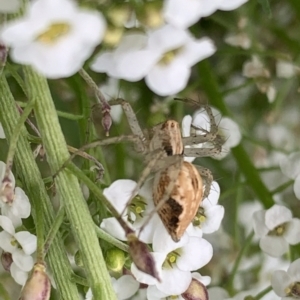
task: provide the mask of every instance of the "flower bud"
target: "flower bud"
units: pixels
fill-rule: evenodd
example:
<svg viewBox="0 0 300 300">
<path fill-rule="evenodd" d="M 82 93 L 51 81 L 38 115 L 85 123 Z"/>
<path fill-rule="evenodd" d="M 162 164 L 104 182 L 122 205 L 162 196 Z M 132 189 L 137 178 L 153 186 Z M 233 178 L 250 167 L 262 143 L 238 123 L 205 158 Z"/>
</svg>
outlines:
<svg viewBox="0 0 300 300">
<path fill-rule="evenodd" d="M 155 262 L 153 258 L 148 249 L 147 245 L 138 240 L 134 233 L 129 233 L 128 235 L 127 233 L 127 238 L 129 246 L 129 253 L 133 261 L 138 269 L 143 272 L 155 278 L 159 281 L 160 281 L 160 279 L 157 271 L 155 267 Z"/>
<path fill-rule="evenodd" d="M 106 261 L 107 268 L 110 270 L 117 273 L 121 273 L 126 260 L 125 255 L 123 251 L 119 249 L 111 249 L 107 251 L 105 262 Z"/>
<path fill-rule="evenodd" d="M 40 263 L 36 263 L 33 268 L 32 272 L 25 285 L 21 292 L 21 296 L 20 296 L 19 300 L 47 300 L 50 298 L 51 284 L 50 280 L 47 274 L 46 273 L 46 269 L 44 265 Z"/>
<path fill-rule="evenodd" d="M 3 178 L 2 183 L 3 184 L 0 184 L 1 187 L 0 192 L 0 200 L 3 199 L 1 200 L 5 203 L 9 203 L 9 204 L 13 203 L 14 199 L 14 189 L 13 184 L 11 180 L 8 176 L 7 176 Z"/>
<path fill-rule="evenodd" d="M 1 262 L 3 267 L 6 271 L 10 271 L 10 267 L 13 261 L 12 256 L 12 254 L 8 252 L 3 251 L 1 255 Z"/>
<path fill-rule="evenodd" d="M 75 262 L 75 263 L 78 267 L 82 267 L 84 266 L 83 263 L 80 251 L 77 251 L 75 254 L 74 258 Z"/>
<path fill-rule="evenodd" d="M 207 300 L 209 299 L 208 294 L 208 292 L 205 286 L 199 281 L 193 278 L 188 288 L 181 296 L 186 300 Z"/>
</svg>

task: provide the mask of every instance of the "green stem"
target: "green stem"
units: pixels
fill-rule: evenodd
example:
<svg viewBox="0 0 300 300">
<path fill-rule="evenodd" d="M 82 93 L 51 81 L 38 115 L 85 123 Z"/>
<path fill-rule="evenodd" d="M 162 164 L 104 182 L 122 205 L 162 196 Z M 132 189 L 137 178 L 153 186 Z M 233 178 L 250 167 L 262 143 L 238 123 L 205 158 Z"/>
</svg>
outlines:
<svg viewBox="0 0 300 300">
<path fill-rule="evenodd" d="M 10 297 L 8 293 L 4 287 L 2 283 L 0 283 L 0 299 L 6 300 L 10 300 Z"/>
<path fill-rule="evenodd" d="M 283 191 L 294 183 L 294 180 L 290 180 L 286 182 L 279 186 L 273 190 L 271 192 L 272 195 L 274 195 Z"/>
<path fill-rule="evenodd" d="M 77 115 L 73 114 L 60 111 L 57 111 L 57 115 L 60 117 L 67 119 L 76 121 L 79 120 L 83 119 L 85 117 L 82 115 Z"/>
<path fill-rule="evenodd" d="M 95 226 L 96 233 L 99 238 L 104 240 L 122 250 L 126 252 L 130 251 L 129 250 L 129 246 L 126 244 L 120 241 L 109 234 L 100 228 L 96 225 Z"/>
<path fill-rule="evenodd" d="M 97 236 L 94 229 L 94 225 L 86 203 L 83 197 L 77 178 L 66 170 L 62 170 L 56 178 L 55 184 L 63 202 L 71 227 L 73 234 L 83 258 L 83 262 L 88 281 L 91 287 L 93 293 L 94 299 L 98 300 L 107 299 L 116 299 L 111 283 L 110 277 L 107 271 L 106 266 L 101 249 L 99 245 Z M 36 98 L 35 113 L 36 119 L 47 155 L 48 163 L 53 174 L 62 166 L 69 156 L 67 146 L 60 126 L 55 108 L 46 79 L 39 75 L 30 67 L 24 67 L 25 81 L 31 98 Z"/>
<path fill-rule="evenodd" d="M 272 291 L 273 287 L 272 289 L 272 286 L 270 286 L 266 288 L 255 296 L 254 298 L 255 300 L 259 300 L 260 299 L 271 291 Z"/>
<path fill-rule="evenodd" d="M 236 259 L 232 270 L 227 283 L 230 293 L 232 293 L 233 289 L 233 284 L 234 278 L 237 272 L 239 266 L 244 254 L 245 254 L 251 243 L 252 239 L 254 235 L 254 232 L 253 232 L 249 234 L 244 243 L 242 248 L 240 250 L 237 259 Z"/>
<path fill-rule="evenodd" d="M 242 142 L 239 145 L 231 149 L 232 154 L 237 162 L 242 172 L 246 178 L 248 183 L 251 187 L 266 209 L 274 205 L 274 201 L 272 195 L 265 185 L 262 181 L 260 177 L 259 173 L 253 164 L 248 154 L 243 147 Z M 202 86 L 211 102 L 223 115 L 230 116 L 231 114 L 227 108 L 224 101 L 222 96 L 216 79 L 207 60 L 198 63 L 199 68 L 199 72 L 202 79 Z"/>
<path fill-rule="evenodd" d="M 45 240 L 45 243 L 43 248 L 44 250 L 44 256 L 46 255 L 53 240 L 58 232 L 59 229 L 64 219 L 65 214 L 65 210 L 63 206 L 61 206 L 58 211 L 56 215 L 52 226 Z"/>
<path fill-rule="evenodd" d="M 24 185 L 24 189 L 30 200 L 32 205 L 32 215 L 36 221 L 36 204 L 42 206 L 45 230 L 47 232 L 51 227 L 54 217 L 54 211 L 37 165 L 34 159 L 30 145 L 27 140 L 27 132 L 25 126 L 22 126 L 22 131 L 18 141 L 17 148 L 15 155 L 15 163 L 20 179 Z M 57 286 L 57 290 L 61 299 L 70 300 L 79 299 L 79 296 L 76 285 L 67 280 L 71 277 L 72 270 L 66 254 L 62 240 L 57 237 L 54 240 L 48 255 L 48 261 L 50 266 L 53 271 L 53 275 Z M 15 127 L 20 116 L 17 110 L 13 96 L 10 91 L 9 86 L 4 76 L 0 76 L 0 120 L 4 129 L 7 141 L 10 142 L 10 138 L 13 133 Z"/>
<path fill-rule="evenodd" d="M 89 287 L 88 281 L 84 278 L 78 275 L 74 274 L 72 274 L 71 278 L 72 282 L 76 282 L 74 283 L 79 284 L 86 287 Z"/>
</svg>

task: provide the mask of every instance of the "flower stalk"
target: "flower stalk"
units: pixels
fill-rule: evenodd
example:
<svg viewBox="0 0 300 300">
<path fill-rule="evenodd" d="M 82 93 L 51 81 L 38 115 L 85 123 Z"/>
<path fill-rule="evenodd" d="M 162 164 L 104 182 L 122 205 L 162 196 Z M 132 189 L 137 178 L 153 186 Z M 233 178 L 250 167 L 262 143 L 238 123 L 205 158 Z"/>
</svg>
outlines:
<svg viewBox="0 0 300 300">
<path fill-rule="evenodd" d="M 77 178 L 66 170 L 63 170 L 57 175 L 55 183 L 64 205 L 67 216 L 71 224 L 72 231 L 82 255 L 88 281 L 91 287 L 95 299 L 115 299 L 115 295 L 112 288 L 109 275 L 107 271 L 104 259 L 100 248 L 92 219 L 85 201 L 82 194 Z M 30 67 L 24 67 L 25 79 L 28 88 L 30 99 L 36 99 L 35 108 L 35 114 L 43 142 L 47 155 L 47 159 L 52 173 L 54 174 L 63 164 L 68 159 L 69 155 L 65 139 L 62 133 L 55 108 L 46 79 L 38 74 Z"/>
</svg>

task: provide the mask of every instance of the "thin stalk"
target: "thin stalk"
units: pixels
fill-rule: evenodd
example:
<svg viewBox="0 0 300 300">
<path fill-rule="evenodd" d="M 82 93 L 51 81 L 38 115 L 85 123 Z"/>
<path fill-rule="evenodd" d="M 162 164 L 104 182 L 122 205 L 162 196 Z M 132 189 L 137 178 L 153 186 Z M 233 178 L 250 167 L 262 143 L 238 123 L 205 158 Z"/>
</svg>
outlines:
<svg viewBox="0 0 300 300">
<path fill-rule="evenodd" d="M 66 170 L 62 170 L 56 178 L 55 183 L 66 211 L 67 216 L 71 226 L 72 232 L 82 255 L 84 265 L 87 278 L 93 293 L 94 299 L 98 300 L 107 299 L 116 299 L 101 249 L 99 245 L 97 236 L 94 229 L 94 224 L 86 203 L 83 197 L 77 178 Z M 55 173 L 63 164 L 68 159 L 69 155 L 65 139 L 60 126 L 57 114 L 46 79 L 41 76 L 30 67 L 24 67 L 25 81 L 29 92 L 30 98 L 36 98 L 35 113 L 36 119 L 47 155 L 48 163 L 52 173 Z"/>
<path fill-rule="evenodd" d="M 233 268 L 229 277 L 227 285 L 228 285 L 228 289 L 229 289 L 231 293 L 233 289 L 233 284 L 234 278 L 238 270 L 238 268 L 243 257 L 251 243 L 252 239 L 254 235 L 254 232 L 253 232 L 249 234 L 244 243 L 242 248 L 240 250 L 237 258 L 235 261 Z"/>
<path fill-rule="evenodd" d="M 271 291 L 273 290 L 272 286 L 270 286 L 266 288 L 255 296 L 254 298 L 255 300 L 259 300 L 260 299 Z"/>
<path fill-rule="evenodd" d="M 30 145 L 27 139 L 28 133 L 24 125 L 22 127 L 22 131 L 18 141 L 14 162 L 20 179 L 23 183 L 24 189 L 30 200 L 32 207 L 31 213 L 36 221 L 36 204 L 42 206 L 45 230 L 47 232 L 52 226 L 54 215 L 53 207 L 44 184 L 40 173 L 32 153 Z M 53 242 L 47 258 L 50 266 L 53 271 L 53 275 L 56 283 L 57 289 L 60 299 L 69 300 L 80 299 L 76 285 L 72 283 L 69 279 L 72 272 L 71 266 L 66 254 L 62 240 L 56 237 Z M 20 116 L 16 106 L 15 101 L 4 76 L 0 76 L 0 120 L 3 126 L 8 143 Z"/>
</svg>

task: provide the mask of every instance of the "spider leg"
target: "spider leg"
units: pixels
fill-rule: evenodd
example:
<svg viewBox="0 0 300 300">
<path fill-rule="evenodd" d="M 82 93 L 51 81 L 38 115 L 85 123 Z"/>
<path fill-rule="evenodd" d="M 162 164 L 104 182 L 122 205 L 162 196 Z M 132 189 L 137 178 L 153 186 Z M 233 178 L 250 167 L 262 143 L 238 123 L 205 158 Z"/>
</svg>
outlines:
<svg viewBox="0 0 300 300">
<path fill-rule="evenodd" d="M 205 183 L 205 187 L 203 197 L 203 199 L 207 198 L 210 192 L 212 183 L 213 181 L 213 177 L 212 172 L 208 169 L 201 166 L 195 165 L 200 175 L 203 179 Z"/>
</svg>

